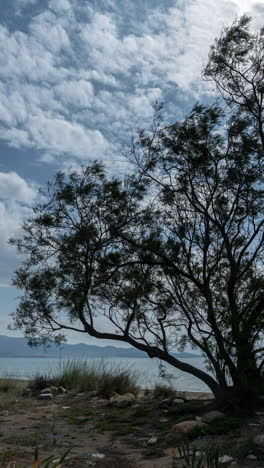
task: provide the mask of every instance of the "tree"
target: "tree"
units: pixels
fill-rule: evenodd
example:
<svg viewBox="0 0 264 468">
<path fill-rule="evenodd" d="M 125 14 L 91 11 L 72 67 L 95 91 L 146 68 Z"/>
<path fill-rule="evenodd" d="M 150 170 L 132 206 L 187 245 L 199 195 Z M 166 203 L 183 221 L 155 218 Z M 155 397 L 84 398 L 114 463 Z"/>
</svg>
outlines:
<svg viewBox="0 0 264 468">
<path fill-rule="evenodd" d="M 197 105 L 184 120 L 163 128 L 157 111 L 152 132 L 140 131 L 130 150 L 130 158 L 136 166 L 136 172 L 123 180 L 108 178 L 100 164 L 94 163 L 79 172 L 59 173 L 48 186 L 44 202 L 35 207 L 34 216 L 23 225 L 24 237 L 11 241 L 25 257 L 24 265 L 15 273 L 14 284 L 24 292 L 14 317 L 14 326 L 23 329 L 30 340 L 44 340 L 69 328 L 98 338 L 122 341 L 197 377 L 207 384 L 220 404 L 228 401 L 247 405 L 262 390 L 264 303 L 263 252 L 264 248 L 263 183 L 263 31 L 255 35 L 249 32 L 250 18 L 243 17 L 222 33 L 211 49 L 204 75 L 215 82 L 223 101 L 209 106 Z M 181 361 L 172 354 L 175 349 L 183 349 L 188 343 L 204 355 L 209 369 L 204 371 Z"/>
</svg>

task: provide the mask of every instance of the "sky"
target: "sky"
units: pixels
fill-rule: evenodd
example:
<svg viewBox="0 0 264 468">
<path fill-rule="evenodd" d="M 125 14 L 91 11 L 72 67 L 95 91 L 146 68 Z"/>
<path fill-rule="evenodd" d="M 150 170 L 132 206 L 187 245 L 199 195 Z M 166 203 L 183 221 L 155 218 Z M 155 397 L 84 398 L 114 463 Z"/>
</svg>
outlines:
<svg viewBox="0 0 264 468">
<path fill-rule="evenodd" d="M 113 175 L 125 174 L 128 165 L 119 148 L 128 143 L 135 129 L 150 125 L 153 114 L 153 103 L 157 100 L 165 103 L 166 118 L 172 122 L 183 117 L 197 101 L 205 101 L 213 98 L 213 90 L 201 77 L 201 69 L 206 64 L 209 48 L 223 27 L 230 25 L 236 16 L 247 13 L 253 17 L 252 28 L 260 28 L 264 12 L 264 0 L 80 0 L 0 0 L 0 287 L 0 334 L 21 335 L 21 332 L 8 332 L 9 314 L 15 310 L 19 293 L 12 285 L 12 276 L 20 261 L 14 249 L 6 243 L 11 236 L 19 236 L 21 223 L 31 215 L 32 206 L 37 202 L 39 188 L 54 176 L 57 171 L 68 167 L 85 165 L 95 159 L 103 161 L 108 171 Z M 69 342 L 81 342 L 94 343 L 93 338 L 70 334 Z M 108 343 L 95 341 L 100 346 Z"/>
</svg>

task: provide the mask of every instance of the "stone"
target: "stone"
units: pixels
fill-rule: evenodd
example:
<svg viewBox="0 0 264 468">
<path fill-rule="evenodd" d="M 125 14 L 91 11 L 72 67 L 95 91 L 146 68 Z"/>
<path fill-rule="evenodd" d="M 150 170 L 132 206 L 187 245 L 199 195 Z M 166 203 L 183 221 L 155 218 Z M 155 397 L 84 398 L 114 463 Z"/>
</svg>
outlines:
<svg viewBox="0 0 264 468">
<path fill-rule="evenodd" d="M 172 400 L 172 403 L 173 405 L 182 404 L 184 403 L 184 400 L 180 398 L 176 398 Z"/>
<path fill-rule="evenodd" d="M 246 456 L 246 459 L 253 460 L 257 460 L 257 456 L 254 455 L 254 454 L 250 454 Z"/>
<path fill-rule="evenodd" d="M 233 458 L 227 455 L 222 455 L 224 456 L 219 457 L 218 462 L 222 464 L 231 463 L 233 460 Z"/>
<path fill-rule="evenodd" d="M 210 423 L 214 422 L 214 421 L 222 418 L 225 417 L 225 414 L 219 411 L 215 411 L 217 410 L 213 411 L 210 411 L 201 416 L 201 421 L 206 423 Z"/>
<path fill-rule="evenodd" d="M 65 394 L 63 393 L 67 393 L 67 391 L 63 386 L 59 386 L 59 388 L 57 389 L 59 392 Z"/>
<path fill-rule="evenodd" d="M 112 406 L 119 408 L 124 408 L 131 405 L 135 402 L 136 399 L 134 394 L 130 393 L 125 393 L 127 394 L 120 395 L 117 393 L 116 393 L 110 398 L 109 403 L 109 405 Z"/>
<path fill-rule="evenodd" d="M 104 454 L 98 453 L 94 453 L 96 454 L 92 454 L 90 455 L 94 458 L 102 459 L 106 456 Z"/>
<path fill-rule="evenodd" d="M 42 389 L 41 392 L 42 393 L 44 394 L 53 393 L 52 388 L 50 387 L 49 387 Z"/>
<path fill-rule="evenodd" d="M 155 445 L 157 443 L 158 439 L 155 437 L 153 437 L 151 438 L 147 441 L 148 446 L 149 445 Z"/>
<path fill-rule="evenodd" d="M 184 433 L 188 433 L 193 429 L 197 427 L 203 427 L 207 425 L 208 424 L 202 423 L 204 422 L 193 420 L 189 420 L 191 421 L 184 421 L 173 426 L 171 430 L 178 432 Z"/>
<path fill-rule="evenodd" d="M 94 400 L 94 404 L 95 402 L 97 406 L 102 406 L 100 407 L 108 405 L 108 400 L 106 399 L 101 399 L 97 398 L 99 399 Z"/>
<path fill-rule="evenodd" d="M 38 399 L 43 400 L 48 400 L 53 399 L 53 394 L 51 393 L 42 393 L 38 395 Z"/>
<path fill-rule="evenodd" d="M 263 447 L 264 447 L 264 434 L 262 434 L 255 436 L 253 439 L 253 443 L 258 446 Z"/>
</svg>

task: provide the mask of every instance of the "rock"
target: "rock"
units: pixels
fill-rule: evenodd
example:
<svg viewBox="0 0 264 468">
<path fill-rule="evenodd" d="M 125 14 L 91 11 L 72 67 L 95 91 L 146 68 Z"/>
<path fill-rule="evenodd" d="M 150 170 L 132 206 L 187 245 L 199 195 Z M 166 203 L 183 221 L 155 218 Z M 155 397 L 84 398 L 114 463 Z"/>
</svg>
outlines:
<svg viewBox="0 0 264 468">
<path fill-rule="evenodd" d="M 264 447 L 264 434 L 262 434 L 255 436 L 253 439 L 253 443 L 257 445 L 257 446 Z"/>
<path fill-rule="evenodd" d="M 158 422 L 165 423 L 169 421 L 167 418 L 163 418 L 158 420 L 160 421 Z"/>
<path fill-rule="evenodd" d="M 132 405 L 135 401 L 136 400 L 135 395 L 131 393 L 127 393 L 122 395 L 116 393 L 110 398 L 109 403 L 109 405 L 112 406 L 120 408 L 123 408 Z"/>
<path fill-rule="evenodd" d="M 90 455 L 94 458 L 102 459 L 106 456 L 104 454 L 98 453 L 94 453 L 96 454 L 92 454 Z"/>
<path fill-rule="evenodd" d="M 43 400 L 48 400 L 53 399 L 53 394 L 51 393 L 42 393 L 38 395 L 38 399 Z"/>
<path fill-rule="evenodd" d="M 108 405 L 108 402 L 110 402 L 106 399 L 98 399 L 100 398 L 96 399 L 95 398 L 94 403 L 96 403 L 97 406 L 104 406 Z"/>
<path fill-rule="evenodd" d="M 155 437 L 153 437 L 147 441 L 147 444 L 150 445 L 155 445 L 157 443 L 158 439 Z"/>
<path fill-rule="evenodd" d="M 211 423 L 216 420 L 225 417 L 225 414 L 219 411 L 210 411 L 201 416 L 201 421 L 207 423 Z"/>
<path fill-rule="evenodd" d="M 222 464 L 231 463 L 233 460 L 233 458 L 227 455 L 223 455 L 225 456 L 219 457 L 218 462 Z"/>
<path fill-rule="evenodd" d="M 64 393 L 62 394 L 67 393 L 67 390 L 62 386 L 58 386 L 60 387 L 56 390 L 60 392 L 58 393 Z"/>
<path fill-rule="evenodd" d="M 42 389 L 41 392 L 42 393 L 44 394 L 53 393 L 52 388 L 50 387 L 49 387 Z"/>
<path fill-rule="evenodd" d="M 257 456 L 253 455 L 254 454 L 250 454 L 246 456 L 246 459 L 253 460 L 257 460 Z"/>
<path fill-rule="evenodd" d="M 177 399 L 173 399 L 172 402 L 173 405 L 182 404 L 184 403 L 184 400 L 180 398 L 175 398 Z"/>
<path fill-rule="evenodd" d="M 207 424 L 204 423 L 199 421 L 193 420 L 189 420 L 191 421 L 184 421 L 173 426 L 171 430 L 183 433 L 188 433 L 193 429 L 197 427 L 203 427 L 207 425 Z"/>
</svg>

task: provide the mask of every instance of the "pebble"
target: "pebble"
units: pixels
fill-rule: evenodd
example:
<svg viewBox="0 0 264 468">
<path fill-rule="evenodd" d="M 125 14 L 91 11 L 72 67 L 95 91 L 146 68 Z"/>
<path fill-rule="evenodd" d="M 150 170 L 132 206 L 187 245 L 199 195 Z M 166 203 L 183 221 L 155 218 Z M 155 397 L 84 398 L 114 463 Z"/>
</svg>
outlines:
<svg viewBox="0 0 264 468">
<path fill-rule="evenodd" d="M 154 437 L 153 437 L 147 441 L 148 446 L 149 445 L 153 445 L 157 443 L 158 439 Z"/>
<path fill-rule="evenodd" d="M 105 455 L 100 453 L 95 453 L 97 454 L 92 454 L 90 455 L 94 458 L 102 459 L 106 456 Z"/>
<path fill-rule="evenodd" d="M 223 456 L 218 459 L 218 462 L 223 464 L 227 463 L 231 463 L 233 460 L 233 458 L 227 455 L 225 455 Z"/>
</svg>

